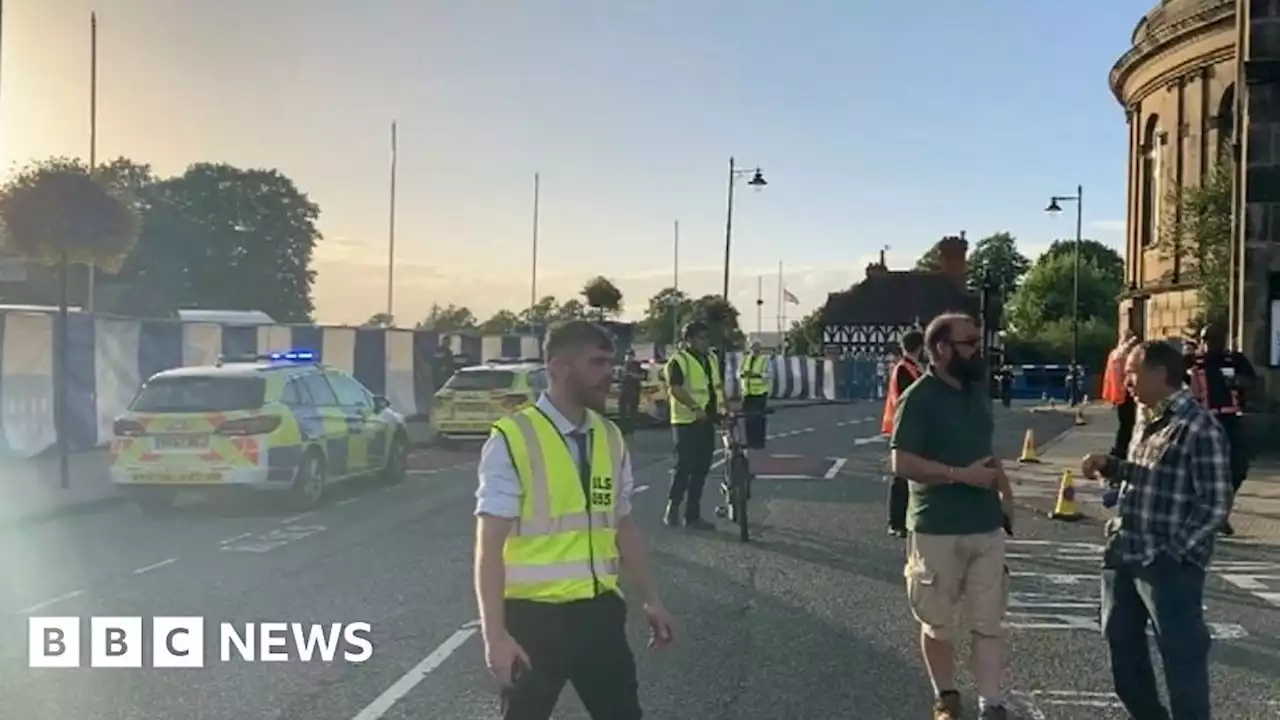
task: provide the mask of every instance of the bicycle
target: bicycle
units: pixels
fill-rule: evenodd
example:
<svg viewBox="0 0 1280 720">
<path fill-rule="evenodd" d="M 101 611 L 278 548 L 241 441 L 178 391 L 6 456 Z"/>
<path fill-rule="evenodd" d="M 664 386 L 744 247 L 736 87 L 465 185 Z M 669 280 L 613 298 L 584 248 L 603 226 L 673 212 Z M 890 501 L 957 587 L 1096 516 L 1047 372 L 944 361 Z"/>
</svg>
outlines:
<svg viewBox="0 0 1280 720">
<path fill-rule="evenodd" d="M 758 412 L 730 412 L 725 415 L 722 435 L 725 457 L 724 463 L 725 477 L 721 484 L 721 489 L 725 499 L 724 505 L 718 506 L 715 511 L 717 517 L 728 518 L 738 526 L 740 541 L 749 542 L 750 538 L 747 506 L 751 496 L 751 485 L 754 477 L 747 457 L 745 443 L 740 436 L 740 421 L 749 417 L 772 414 L 771 408 Z"/>
</svg>

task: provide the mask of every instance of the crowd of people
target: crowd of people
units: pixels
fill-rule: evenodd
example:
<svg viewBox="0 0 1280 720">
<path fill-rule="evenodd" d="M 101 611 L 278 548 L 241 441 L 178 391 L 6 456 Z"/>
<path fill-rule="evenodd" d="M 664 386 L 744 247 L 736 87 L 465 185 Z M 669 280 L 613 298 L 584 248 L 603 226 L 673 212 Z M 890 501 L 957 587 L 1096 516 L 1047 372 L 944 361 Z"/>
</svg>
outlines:
<svg viewBox="0 0 1280 720">
<path fill-rule="evenodd" d="M 572 683 L 591 717 L 627 720 L 642 718 L 634 658 L 627 642 L 619 574 L 628 572 L 651 630 L 651 647 L 674 641 L 673 620 L 663 605 L 632 510 L 633 477 L 625 433 L 603 415 L 614 373 L 612 339 L 601 327 L 582 320 L 553 327 L 545 340 L 549 388 L 536 404 L 498 422 L 481 453 L 476 511 L 475 585 L 488 668 L 501 684 L 505 719 L 547 720 L 565 684 Z M 1207 720 L 1210 716 L 1208 665 L 1209 637 L 1202 610 L 1205 576 L 1218 533 L 1231 533 L 1227 518 L 1248 464 L 1238 420 L 1253 368 L 1225 347 L 1225 335 L 1210 325 L 1191 356 L 1171 344 L 1126 337 L 1109 358 L 1104 395 L 1115 404 L 1122 423 L 1111 451 L 1082 458 L 1082 475 L 1118 489 L 1116 517 L 1106 525 L 1102 586 L 1103 629 L 1117 695 L 1131 716 L 1140 720 Z M 935 720 L 956 720 L 962 713 L 954 644 L 961 633 L 969 635 L 979 715 L 984 720 L 1009 718 L 1003 688 L 1010 657 L 1004 624 L 1008 590 L 1005 543 L 1014 526 L 1014 490 L 993 446 L 994 417 L 980 329 L 968 315 L 945 314 L 902 338 L 902 357 L 891 372 L 882 429 L 890 438 L 889 532 L 907 541 L 906 597 L 920 630 L 920 650 L 932 687 Z M 714 451 L 717 423 L 728 408 L 721 368 L 702 323 L 690 323 L 665 366 L 676 459 L 663 521 L 693 529 L 713 527 L 702 516 L 702 495 Z M 745 405 L 762 410 L 768 398 L 768 358 L 754 345 L 740 368 Z M 1155 630 L 1172 709 L 1160 703 L 1146 636 L 1148 624 Z M 749 448 L 764 446 L 763 415 L 746 433 Z M 624 366 L 624 382 L 637 368 Z"/>
</svg>

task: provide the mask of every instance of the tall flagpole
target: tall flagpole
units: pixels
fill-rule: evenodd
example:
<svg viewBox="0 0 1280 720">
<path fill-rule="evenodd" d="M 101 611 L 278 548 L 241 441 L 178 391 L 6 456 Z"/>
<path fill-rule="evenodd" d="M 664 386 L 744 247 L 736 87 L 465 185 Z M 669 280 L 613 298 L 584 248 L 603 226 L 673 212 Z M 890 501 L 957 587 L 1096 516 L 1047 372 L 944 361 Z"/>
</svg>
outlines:
<svg viewBox="0 0 1280 720">
<path fill-rule="evenodd" d="M 539 226 L 540 198 L 540 173 L 535 172 L 534 177 L 533 209 L 532 224 L 532 259 L 530 301 L 529 307 L 531 317 L 533 308 L 537 306 L 537 278 L 538 256 Z"/>
<path fill-rule="evenodd" d="M 90 79 L 90 124 L 88 165 L 91 174 L 96 174 L 97 84 L 97 25 L 96 12 L 91 12 L 90 25 L 91 44 Z M 94 313 L 96 304 L 96 264 L 91 260 L 87 267 L 87 308 L 89 313 Z"/>
<path fill-rule="evenodd" d="M 680 224 L 679 220 L 675 220 L 673 224 L 673 291 L 679 291 L 679 256 Z M 672 318 L 672 347 L 679 341 L 680 307 L 678 295 L 673 294 L 672 299 L 673 307 L 671 312 Z"/>
<path fill-rule="evenodd" d="M 397 121 L 392 120 L 390 134 L 391 157 L 390 168 L 390 183 L 388 247 L 387 290 L 387 303 L 386 312 L 389 321 L 394 322 L 394 272 L 395 250 L 396 210 L 396 188 L 398 153 L 398 132 Z"/>
<path fill-rule="evenodd" d="M 763 297 L 763 276 L 758 277 L 757 299 L 756 303 L 757 311 L 757 335 L 762 334 L 762 315 L 764 302 Z"/>
<path fill-rule="evenodd" d="M 778 307 L 778 314 L 777 318 L 779 335 L 785 334 L 788 329 L 785 324 L 785 319 L 786 315 L 785 308 L 785 299 L 784 297 L 785 289 L 783 273 L 783 264 L 780 260 L 778 274 L 778 291 L 777 295 Z"/>
</svg>

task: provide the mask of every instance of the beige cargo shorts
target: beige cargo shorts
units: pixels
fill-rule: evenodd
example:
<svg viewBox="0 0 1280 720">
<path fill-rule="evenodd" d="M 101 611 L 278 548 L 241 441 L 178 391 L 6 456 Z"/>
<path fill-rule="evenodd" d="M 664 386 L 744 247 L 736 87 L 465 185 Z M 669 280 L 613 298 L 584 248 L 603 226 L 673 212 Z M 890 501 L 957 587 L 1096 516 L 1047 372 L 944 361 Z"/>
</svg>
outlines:
<svg viewBox="0 0 1280 720">
<path fill-rule="evenodd" d="M 962 535 L 910 535 L 907 562 L 904 571 L 912 613 L 929 636 L 944 641 L 952 640 L 957 628 L 964 628 L 975 634 L 988 637 L 1005 637 L 1004 623 L 1009 583 L 1005 568 L 1005 535 L 1001 529 L 989 533 Z"/>
</svg>

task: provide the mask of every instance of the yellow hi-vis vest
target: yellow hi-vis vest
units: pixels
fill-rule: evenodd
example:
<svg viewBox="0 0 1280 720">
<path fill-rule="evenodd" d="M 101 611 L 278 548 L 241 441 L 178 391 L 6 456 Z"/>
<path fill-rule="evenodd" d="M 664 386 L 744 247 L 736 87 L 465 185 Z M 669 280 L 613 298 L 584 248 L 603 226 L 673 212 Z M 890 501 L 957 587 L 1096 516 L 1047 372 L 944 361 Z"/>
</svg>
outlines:
<svg viewBox="0 0 1280 720">
<path fill-rule="evenodd" d="M 770 359 L 765 355 L 747 354 L 743 359 L 739 374 L 744 396 L 755 396 L 768 395 L 770 391 L 770 385 L 765 378 L 765 373 Z"/>
<path fill-rule="evenodd" d="M 682 349 L 672 355 L 666 366 L 667 378 L 671 378 L 671 369 L 673 365 L 680 367 L 684 382 L 683 386 L 698 407 L 705 411 L 709 404 L 712 391 L 716 392 L 719 409 L 723 411 L 725 407 L 725 400 L 718 363 L 718 359 L 714 353 L 708 353 L 708 363 L 711 373 L 711 378 L 703 371 L 702 363 L 689 351 Z M 671 391 L 668 382 L 668 404 L 670 408 L 670 421 L 672 425 L 690 424 L 696 421 L 694 412 L 676 399 Z"/>
<path fill-rule="evenodd" d="M 505 598 L 560 603 L 592 598 L 609 591 L 622 595 L 618 587 L 619 557 L 616 541 L 618 495 L 625 452 L 621 433 L 614 423 L 588 410 L 589 453 L 590 491 L 583 489 L 578 468 L 568 446 L 574 439 L 566 438 L 537 406 L 524 409 L 493 424 L 493 432 L 503 434 L 522 487 L 521 513 L 504 545 Z"/>
</svg>

